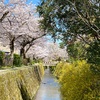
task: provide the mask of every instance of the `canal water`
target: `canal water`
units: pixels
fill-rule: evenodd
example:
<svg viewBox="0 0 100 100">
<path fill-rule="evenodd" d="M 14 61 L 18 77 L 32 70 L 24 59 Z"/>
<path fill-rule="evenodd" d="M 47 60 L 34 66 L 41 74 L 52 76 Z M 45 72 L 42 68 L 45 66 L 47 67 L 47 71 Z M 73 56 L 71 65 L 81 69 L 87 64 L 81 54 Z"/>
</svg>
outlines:
<svg viewBox="0 0 100 100">
<path fill-rule="evenodd" d="M 50 73 L 49 69 L 46 69 L 45 72 L 44 77 L 42 81 L 39 89 L 36 95 L 35 100 L 61 100 L 60 95 L 59 88 L 59 84 L 55 81 L 55 77 Z"/>
</svg>

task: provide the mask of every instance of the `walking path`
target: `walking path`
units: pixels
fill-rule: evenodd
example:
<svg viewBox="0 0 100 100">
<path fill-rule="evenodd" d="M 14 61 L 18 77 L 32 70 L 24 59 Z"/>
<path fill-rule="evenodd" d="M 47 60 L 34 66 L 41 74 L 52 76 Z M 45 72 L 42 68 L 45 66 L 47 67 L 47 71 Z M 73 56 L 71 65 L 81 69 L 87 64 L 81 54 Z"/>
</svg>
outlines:
<svg viewBox="0 0 100 100">
<path fill-rule="evenodd" d="M 50 73 L 49 69 L 46 69 L 45 72 L 45 74 L 40 86 L 40 87 L 36 95 L 35 100 L 61 100 L 60 96 L 59 87 L 59 86 L 57 82 L 55 82 L 55 80 L 54 76 Z"/>
</svg>

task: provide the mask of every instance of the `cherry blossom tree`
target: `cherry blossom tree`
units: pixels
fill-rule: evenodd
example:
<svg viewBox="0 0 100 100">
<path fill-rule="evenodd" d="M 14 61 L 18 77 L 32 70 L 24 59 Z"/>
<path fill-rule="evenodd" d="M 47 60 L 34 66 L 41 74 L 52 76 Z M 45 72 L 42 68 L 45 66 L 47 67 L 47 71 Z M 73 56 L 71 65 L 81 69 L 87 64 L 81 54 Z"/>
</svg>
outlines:
<svg viewBox="0 0 100 100">
<path fill-rule="evenodd" d="M 66 49 L 64 47 L 63 49 L 59 47 L 60 46 L 56 43 L 49 43 L 47 44 L 49 52 L 49 57 L 48 55 L 49 59 L 49 60 L 54 61 L 66 60 L 68 57 L 68 55 Z"/>
<path fill-rule="evenodd" d="M 2 22 L 5 17 L 6 17 L 9 12 L 6 8 L 3 2 L 5 1 L 2 0 L 0 3 L 0 24 Z"/>
<path fill-rule="evenodd" d="M 33 41 L 37 39 L 38 38 L 42 37 L 44 35 L 44 31 L 43 33 L 39 28 L 39 25 L 38 20 L 41 18 L 37 18 L 36 13 L 35 6 L 31 4 L 26 4 L 24 0 L 10 0 L 8 5 L 2 5 L 10 12 L 5 16 L 7 17 L 3 18 L 4 14 L 1 18 L 2 20 L 0 24 L 0 28 L 3 30 L 0 30 L 1 39 L 0 40 L 1 40 L 3 44 L 11 46 L 10 47 L 10 51 L 12 59 L 13 57 L 14 49 L 15 45 L 18 46 L 18 42 L 19 43 L 21 47 L 20 52 L 21 52 L 21 56 L 25 56 L 24 49 L 27 45 L 29 46 L 25 52 L 29 51 L 28 50 L 31 46 Z M 3 40 L 5 39 L 6 41 Z"/>
<path fill-rule="evenodd" d="M 36 42 L 33 41 L 37 41 L 35 40 L 40 39 L 47 34 L 43 32 L 44 31 L 40 29 L 39 26 L 39 22 L 40 18 L 32 18 L 31 20 L 31 17 L 27 23 L 27 27 L 26 28 L 28 29 L 26 34 L 21 37 L 19 37 L 21 38 L 17 40 L 16 43 L 20 45 L 20 54 L 22 58 L 26 58 L 26 54 L 28 50 L 29 50 L 31 46 L 35 44 Z M 23 32 L 25 31 L 24 29 Z M 40 42 L 39 40 L 38 42 Z"/>
<path fill-rule="evenodd" d="M 42 30 L 41 30 L 39 22 L 42 19 L 38 17 L 36 13 L 36 9 L 34 5 L 30 4 L 26 4 L 26 1 L 24 0 L 10 0 L 8 4 L 7 5 L 2 2 L 2 12 L 0 9 L 0 41 L 5 45 L 9 45 L 10 49 L 11 58 L 13 58 L 14 49 L 17 48 L 19 48 L 20 52 L 20 56 L 23 58 L 26 58 L 26 56 L 31 56 L 36 58 L 41 59 L 44 61 L 53 61 L 63 59 L 67 59 L 67 54 L 65 49 L 61 49 L 56 43 L 48 43 L 45 39 L 45 35 L 48 33 L 46 33 Z M 5 11 L 3 10 L 4 8 L 5 10 Z"/>
<path fill-rule="evenodd" d="M 2 30 L 0 30 L 1 31 L 3 32 L 0 33 L 0 34 L 2 38 L 1 39 L 2 43 L 7 43 L 5 44 L 10 46 L 10 50 L 11 58 L 13 58 L 14 48 L 14 43 L 16 39 L 23 35 L 23 33 L 19 33 L 20 26 L 21 28 L 25 23 L 25 19 L 26 21 L 25 17 L 23 21 L 22 17 L 23 19 L 25 12 L 24 14 L 25 11 L 23 7 L 23 5 L 24 7 L 23 2 L 19 1 L 21 2 L 18 1 L 15 5 L 13 2 L 12 6 L 10 2 L 8 5 L 4 5 L 6 9 L 9 13 L 7 14 L 5 18 L 3 18 L 2 23 L 0 23 L 2 25 L 0 25 L 2 28 Z M 20 7 L 20 10 L 18 10 L 18 7 Z M 4 41 L 5 38 L 6 41 Z"/>
<path fill-rule="evenodd" d="M 40 45 L 39 42 L 37 43 L 32 47 L 31 48 L 28 53 L 28 55 L 34 55 L 35 58 L 41 59 L 45 62 L 52 62 L 60 60 L 64 60 L 68 59 L 68 55 L 66 49 L 65 48 L 63 49 L 60 48 L 58 44 L 54 43 L 50 43 L 46 41 L 47 42 L 42 42 Z"/>
</svg>

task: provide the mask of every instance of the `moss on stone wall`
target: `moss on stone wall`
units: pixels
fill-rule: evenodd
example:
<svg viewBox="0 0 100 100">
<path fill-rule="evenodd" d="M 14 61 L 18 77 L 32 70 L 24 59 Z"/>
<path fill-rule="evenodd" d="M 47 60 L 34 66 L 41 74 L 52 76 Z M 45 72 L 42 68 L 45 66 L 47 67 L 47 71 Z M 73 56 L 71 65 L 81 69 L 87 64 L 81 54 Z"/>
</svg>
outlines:
<svg viewBox="0 0 100 100">
<path fill-rule="evenodd" d="M 28 67 L 16 68 L 8 70 L 2 71 L 1 69 L 0 72 L 0 100 L 32 100 L 32 99 L 34 96 L 40 84 L 41 79 L 43 75 L 43 71 L 44 71 L 42 66 L 35 66 L 33 67 Z"/>
</svg>

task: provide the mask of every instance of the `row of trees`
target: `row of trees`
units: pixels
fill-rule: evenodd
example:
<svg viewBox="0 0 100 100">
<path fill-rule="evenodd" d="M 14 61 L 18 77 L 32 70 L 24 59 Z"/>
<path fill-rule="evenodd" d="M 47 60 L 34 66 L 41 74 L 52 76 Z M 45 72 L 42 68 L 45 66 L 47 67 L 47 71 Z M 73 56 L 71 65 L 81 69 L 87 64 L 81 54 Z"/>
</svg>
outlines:
<svg viewBox="0 0 100 100">
<path fill-rule="evenodd" d="M 45 36 L 46 36 L 47 32 L 44 32 L 44 30 L 42 30 L 40 25 L 39 22 L 39 21 L 43 19 L 40 17 L 38 17 L 38 15 L 36 11 L 36 7 L 32 4 L 28 4 L 27 5 L 26 0 L 9 0 L 9 1 L 6 5 L 3 0 L 0 3 L 0 42 L 5 46 L 9 46 L 10 50 L 10 56 L 12 60 L 15 49 L 20 50 L 20 54 L 21 58 L 25 59 L 27 55 L 27 57 L 32 57 L 42 59 L 54 59 L 54 56 L 56 61 L 61 55 L 57 58 L 54 55 L 55 55 L 52 50 L 51 51 L 49 50 L 50 48 L 48 45 L 47 40 Z M 61 49 L 56 45 L 52 43 L 51 44 L 53 45 L 52 48 L 58 49 L 62 52 L 66 50 Z M 59 53 L 59 52 L 55 52 L 58 53 L 57 55 L 57 57 Z M 50 58 L 51 53 L 52 55 Z"/>
<path fill-rule="evenodd" d="M 12 59 L 13 57 L 13 55 L 15 47 L 19 48 L 20 50 L 20 54 L 24 59 L 25 57 L 25 55 L 30 47 L 31 47 L 32 44 L 33 46 L 33 41 L 37 39 L 38 38 L 40 38 L 46 34 L 41 30 L 39 29 L 39 25 L 38 20 L 39 22 L 40 18 L 36 17 L 36 11 L 34 5 L 30 4 L 29 6 L 29 4 L 27 5 L 25 1 L 18 0 L 20 1 L 12 1 L 7 4 L 3 4 L 5 3 L 1 2 L 0 10 L 1 10 L 0 12 L 1 16 L 0 20 L 1 18 L 0 27 L 0 40 L 3 45 L 9 45 L 10 49 L 10 54 Z"/>
<path fill-rule="evenodd" d="M 33 53 L 35 57 L 43 59 L 44 62 L 49 62 L 56 61 L 67 60 L 68 59 L 68 55 L 65 48 L 64 49 L 60 48 L 58 44 L 54 43 L 50 42 L 52 43 L 49 42 L 47 43 L 45 43 L 41 45 L 36 46 L 38 45 L 34 45 L 34 52 Z M 29 52 L 31 50 L 30 48 Z"/>
</svg>

